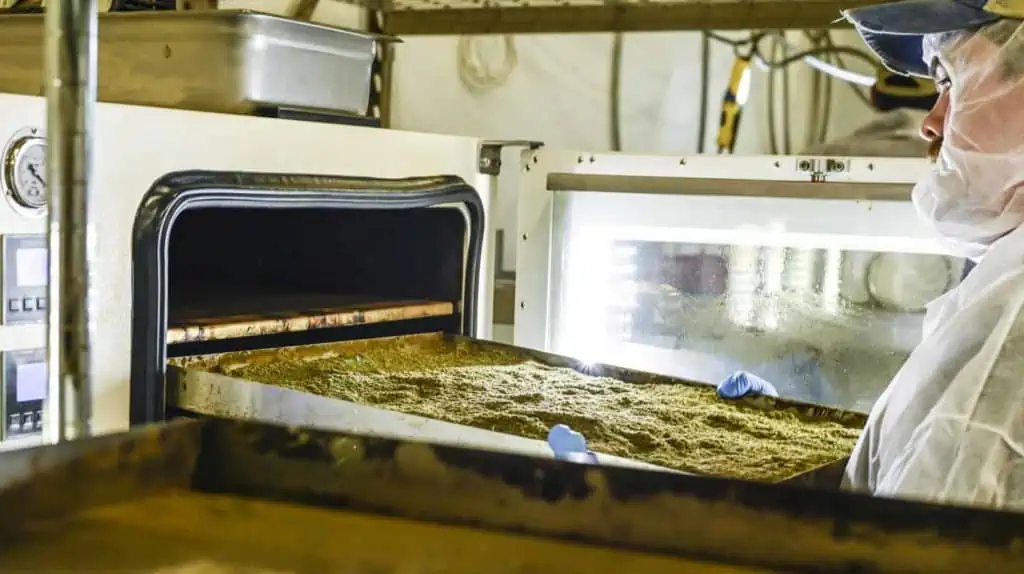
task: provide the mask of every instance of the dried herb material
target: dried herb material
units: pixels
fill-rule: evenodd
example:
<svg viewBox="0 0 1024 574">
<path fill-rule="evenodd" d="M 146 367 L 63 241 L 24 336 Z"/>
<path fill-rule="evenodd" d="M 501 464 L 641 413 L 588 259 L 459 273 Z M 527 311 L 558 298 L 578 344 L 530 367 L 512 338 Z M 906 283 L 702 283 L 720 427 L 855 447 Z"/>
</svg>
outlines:
<svg viewBox="0 0 1024 574">
<path fill-rule="evenodd" d="M 545 439 L 550 427 L 561 422 L 583 433 L 594 452 L 616 455 L 692 473 L 768 481 L 782 480 L 849 455 L 860 432 L 834 422 L 802 420 L 796 412 L 763 410 L 720 400 L 712 389 L 682 384 L 634 384 L 610 378 L 584 375 L 571 369 L 548 366 L 505 351 L 440 339 L 428 346 L 402 344 L 401 339 L 385 342 L 352 355 L 329 352 L 318 356 L 270 363 L 223 365 L 220 370 L 237 377 L 372 406 L 535 439 Z"/>
</svg>

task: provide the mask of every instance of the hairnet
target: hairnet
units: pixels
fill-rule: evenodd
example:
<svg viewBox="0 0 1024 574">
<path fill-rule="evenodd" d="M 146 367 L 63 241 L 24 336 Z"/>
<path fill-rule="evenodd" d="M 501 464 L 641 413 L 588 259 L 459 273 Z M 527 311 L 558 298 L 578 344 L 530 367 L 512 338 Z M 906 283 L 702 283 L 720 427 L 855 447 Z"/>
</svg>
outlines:
<svg viewBox="0 0 1024 574">
<path fill-rule="evenodd" d="M 1024 27 L 1021 20 L 1004 19 L 975 30 L 924 36 L 923 51 L 925 63 L 932 69 L 940 90 L 948 90 L 948 105 L 940 98 L 939 106 L 947 105 L 942 135 L 943 141 L 934 170 L 914 188 L 914 201 L 922 215 L 933 224 L 955 252 L 966 257 L 980 257 L 993 242 L 1024 223 Z"/>
</svg>

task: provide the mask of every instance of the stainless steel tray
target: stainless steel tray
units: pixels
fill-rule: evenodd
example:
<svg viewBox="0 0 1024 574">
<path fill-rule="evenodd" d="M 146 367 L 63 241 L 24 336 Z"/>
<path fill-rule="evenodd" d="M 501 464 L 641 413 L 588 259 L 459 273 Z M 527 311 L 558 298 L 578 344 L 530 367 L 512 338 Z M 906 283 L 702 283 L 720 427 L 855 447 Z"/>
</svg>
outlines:
<svg viewBox="0 0 1024 574">
<path fill-rule="evenodd" d="M 582 574 L 636 572 L 729 574 L 779 572 L 906 574 L 950 574 L 975 571 L 990 574 L 1018 574 L 1024 570 L 1024 515 L 937 506 L 838 492 L 605 467 L 594 467 L 506 454 L 241 421 L 208 418 L 142 427 L 125 433 L 0 454 L 0 572 L 402 572 Z"/>
<path fill-rule="evenodd" d="M 98 99 L 106 102 L 227 113 L 252 114 L 265 107 L 366 115 L 374 55 L 382 36 L 331 27 L 248 11 L 190 11 L 186 12 L 139 12 L 100 14 L 99 20 Z M 0 92 L 34 95 L 43 95 L 44 61 L 44 24 L 42 15 L 0 15 Z"/>
<path fill-rule="evenodd" d="M 223 365 L 241 361 L 258 363 L 330 353 L 355 354 L 394 338 L 386 338 L 174 358 L 168 370 L 168 401 L 177 407 L 198 414 L 257 420 L 299 426 L 307 426 L 408 440 L 425 440 L 441 444 L 495 450 L 535 456 L 552 456 L 545 442 L 390 411 L 221 375 Z M 796 410 L 803 420 L 833 422 L 855 429 L 863 428 L 867 417 L 860 413 L 764 397 L 739 400 L 743 404 L 767 410 L 779 409 Z M 456 339 L 481 349 L 502 349 L 547 365 L 572 368 L 583 372 L 583 365 L 571 358 L 498 343 L 436 333 L 397 337 L 409 348 L 432 345 L 440 338 Z M 632 383 L 693 385 L 707 388 L 706 384 L 605 365 L 587 364 L 584 373 L 594 376 L 605 376 Z M 781 481 L 833 489 L 838 488 L 846 461 L 843 457 Z M 599 458 L 612 465 L 657 468 L 650 464 L 599 454 Z"/>
<path fill-rule="evenodd" d="M 168 404 L 192 414 L 258 421 L 300 427 L 308 427 L 389 439 L 423 441 L 435 444 L 552 459 L 554 455 L 546 442 L 358 404 L 285 388 L 197 370 L 186 370 L 172 365 L 168 370 Z M 673 472 L 677 471 L 633 460 L 600 454 L 601 465 Z"/>
</svg>

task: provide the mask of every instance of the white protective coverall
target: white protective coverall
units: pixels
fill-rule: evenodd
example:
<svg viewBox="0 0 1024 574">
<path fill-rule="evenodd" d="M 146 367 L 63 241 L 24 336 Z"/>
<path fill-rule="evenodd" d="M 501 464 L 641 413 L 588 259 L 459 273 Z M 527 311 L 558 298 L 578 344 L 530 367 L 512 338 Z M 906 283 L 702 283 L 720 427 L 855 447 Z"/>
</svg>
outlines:
<svg viewBox="0 0 1024 574">
<path fill-rule="evenodd" d="M 913 198 L 918 210 L 953 252 L 980 262 L 962 284 L 929 305 L 924 324 L 923 339 L 875 405 L 847 468 L 844 486 L 882 496 L 1024 511 L 1024 226 L 1024 30 L 1018 20 L 1003 20 L 974 32 L 924 37 L 926 63 L 933 65 L 942 95 L 935 110 L 945 112 L 942 149 L 933 171 L 914 188 Z"/>
</svg>

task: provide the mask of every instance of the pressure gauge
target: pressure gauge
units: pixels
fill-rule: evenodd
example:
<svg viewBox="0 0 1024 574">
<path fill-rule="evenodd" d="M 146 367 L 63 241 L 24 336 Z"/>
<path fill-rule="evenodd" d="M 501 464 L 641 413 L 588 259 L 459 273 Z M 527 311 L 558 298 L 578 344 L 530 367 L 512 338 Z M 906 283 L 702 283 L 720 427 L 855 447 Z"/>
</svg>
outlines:
<svg viewBox="0 0 1024 574">
<path fill-rule="evenodd" d="M 46 165 L 46 141 L 36 129 L 27 129 L 19 132 L 9 141 L 3 153 L 2 168 L 2 179 L 3 189 L 8 199 L 19 211 L 29 214 L 41 214 L 47 206 Z"/>
</svg>

